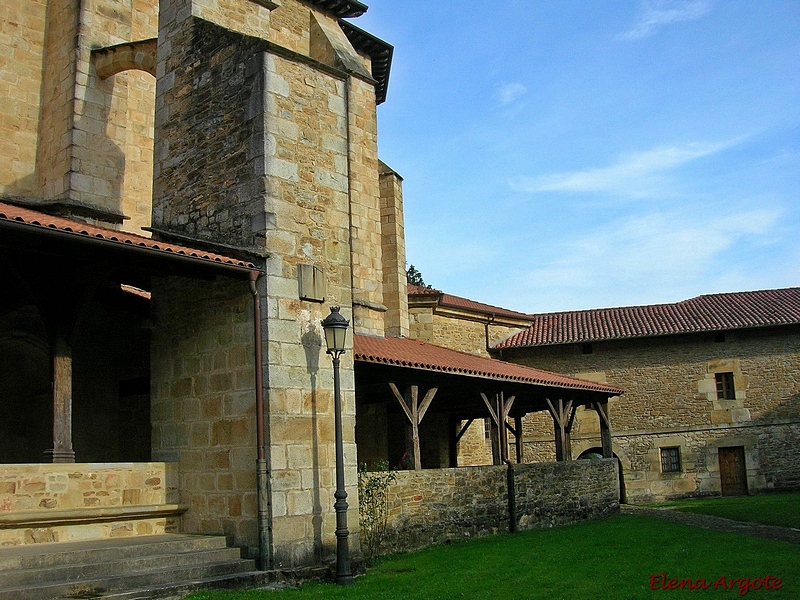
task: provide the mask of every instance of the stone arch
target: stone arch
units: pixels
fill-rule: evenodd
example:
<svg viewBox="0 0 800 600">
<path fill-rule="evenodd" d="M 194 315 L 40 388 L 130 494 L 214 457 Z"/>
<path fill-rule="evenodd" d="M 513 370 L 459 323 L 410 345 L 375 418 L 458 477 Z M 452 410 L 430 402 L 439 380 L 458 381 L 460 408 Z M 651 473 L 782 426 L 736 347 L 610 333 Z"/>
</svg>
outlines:
<svg viewBox="0 0 800 600">
<path fill-rule="evenodd" d="M 96 73 L 100 79 L 105 79 L 126 70 L 140 70 L 148 73 L 155 77 L 156 73 L 157 51 L 157 37 L 93 50 L 92 55 L 94 61 Z"/>
<path fill-rule="evenodd" d="M 620 503 L 627 503 L 624 474 L 625 470 L 630 470 L 631 466 L 630 460 L 622 449 L 616 443 L 612 443 L 613 457 L 617 459 L 618 463 L 619 491 L 619 499 Z M 577 446 L 580 450 L 575 452 L 576 459 L 588 458 L 592 455 L 596 454 L 602 458 L 602 448 L 589 440 L 584 440 Z"/>
</svg>

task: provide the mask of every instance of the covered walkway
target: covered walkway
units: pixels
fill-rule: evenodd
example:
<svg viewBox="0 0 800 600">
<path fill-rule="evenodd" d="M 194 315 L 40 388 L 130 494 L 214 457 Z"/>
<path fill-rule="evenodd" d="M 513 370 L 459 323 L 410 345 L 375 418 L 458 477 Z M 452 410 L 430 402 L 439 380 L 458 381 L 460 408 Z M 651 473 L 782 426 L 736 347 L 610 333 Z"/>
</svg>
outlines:
<svg viewBox="0 0 800 600">
<path fill-rule="evenodd" d="M 611 427 L 608 409 L 608 399 L 623 393 L 622 388 L 610 384 L 593 382 L 456 351 L 412 339 L 355 335 L 354 342 L 357 412 L 357 442 L 359 450 L 359 464 L 387 460 L 390 465 L 416 469 L 458 466 L 457 442 L 475 419 L 490 418 L 496 433 L 495 465 L 509 460 L 509 432 L 514 436 L 515 462 L 522 463 L 523 417 L 531 412 L 546 411 L 552 416 L 556 438 L 556 452 L 558 461 L 571 460 L 570 434 L 577 407 L 582 406 L 593 408 L 600 417 L 603 457 L 612 458 Z"/>
</svg>

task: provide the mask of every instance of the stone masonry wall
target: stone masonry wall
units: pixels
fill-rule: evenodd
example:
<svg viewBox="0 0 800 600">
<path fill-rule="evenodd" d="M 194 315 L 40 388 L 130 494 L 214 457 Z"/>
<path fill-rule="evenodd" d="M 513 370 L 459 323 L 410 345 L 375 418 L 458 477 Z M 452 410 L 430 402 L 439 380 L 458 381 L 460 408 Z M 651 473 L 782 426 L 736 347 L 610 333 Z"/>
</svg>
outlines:
<svg viewBox="0 0 800 600">
<path fill-rule="evenodd" d="M 200 1 L 162 1 L 156 128 L 162 138 L 156 149 L 154 228 L 269 254 L 261 282 L 265 370 L 274 565 L 278 568 L 295 568 L 332 560 L 335 550 L 333 502 L 335 462 L 332 367 L 325 353 L 320 321 L 329 314 L 328 305 L 338 304 L 355 329 L 359 322 L 352 315 L 355 259 L 351 241 L 364 227 L 366 241 L 379 226 L 376 158 L 373 193 L 366 192 L 373 131 L 368 112 L 374 113 L 374 92 L 348 80 L 347 73 L 299 52 L 309 52 L 301 45 L 281 49 L 261 39 L 237 33 L 243 26 L 226 23 L 224 28 L 186 13 Z M 351 542 L 354 554 L 358 550 L 354 383 L 351 339 L 341 364 L 346 475 L 351 511 Z M 272 35 L 281 23 L 295 33 L 323 20 L 334 21 L 293 0 L 286 0 L 270 15 Z M 316 265 L 325 275 L 325 303 L 299 299 L 298 270 L 300 264 Z M 374 199 L 375 211 L 361 210 L 366 204 L 355 198 L 354 190 Z M 383 281 L 379 271 L 362 277 Z M 375 219 L 375 226 L 355 221 L 356 215 L 363 220 Z M 360 165 L 356 177 L 350 172 L 353 165 Z M 382 331 L 373 323 L 368 330 Z"/>
<path fill-rule="evenodd" d="M 221 279 L 213 282 L 172 277 L 154 281 L 152 293 L 152 317 L 155 324 L 151 346 L 151 399 L 152 453 L 153 459 L 175 464 L 181 503 L 189 507 L 181 522 L 181 531 L 189 533 L 231 535 L 236 545 L 257 545 L 255 377 L 253 346 L 252 300 L 246 281 Z"/>
<path fill-rule="evenodd" d="M 115 507 L 134 509 L 139 506 L 156 506 L 176 502 L 176 488 L 175 475 L 170 466 L 163 463 L 137 463 L 133 464 L 33 464 L 3 465 L 0 469 L 0 546 L 59 541 L 71 541 L 163 533 L 169 528 L 172 520 L 164 517 L 119 519 L 82 523 L 75 515 L 90 516 L 92 512 Z M 8 520 L 3 517 L 15 517 Z"/>
<path fill-rule="evenodd" d="M 684 496 L 719 494 L 718 447 L 744 446 L 750 492 L 796 487 L 800 478 L 800 463 L 786 459 L 800 451 L 799 439 L 793 435 L 800 422 L 800 331 L 796 326 L 726 333 L 724 342 L 716 342 L 713 334 L 595 343 L 590 354 L 583 354 L 580 345 L 545 347 L 503 352 L 503 357 L 514 362 L 621 385 L 627 393 L 610 401 L 614 451 L 623 464 L 627 501 L 637 502 Z M 525 419 L 526 460 L 551 460 L 553 449 L 552 420 L 542 413 Z M 599 424 L 595 411 L 578 409 L 572 436 L 573 458 L 584 451 L 599 446 Z M 681 473 L 662 473 L 659 448 L 679 447 L 682 467 Z M 733 372 L 735 400 L 717 400 L 715 378 L 717 372 Z"/>
<path fill-rule="evenodd" d="M 402 187 L 402 178 L 384 165 L 381 165 L 380 182 L 380 197 L 383 275 L 383 301 L 387 308 L 385 328 L 388 335 L 409 337 L 409 325 L 407 283 L 405 268 L 406 261 L 404 227 Z"/>
<path fill-rule="evenodd" d="M 112 217 L 103 223 L 119 226 L 123 213 L 131 219 L 120 228 L 139 233 L 150 221 L 153 132 L 152 128 L 155 82 L 152 76 L 140 72 L 120 73 L 106 80 L 97 78 L 91 59 L 92 49 L 156 36 L 157 0 L 85 0 L 78 2 L 56 0 L 52 2 L 11 2 L 0 30 L 2 45 L 10 54 L 8 63 L 0 59 L 3 83 L 12 84 L 0 107 L 0 153 L 10 167 L 0 173 L 0 195 L 25 197 L 35 200 L 58 201 L 81 209 L 92 208 Z"/>
<path fill-rule="evenodd" d="M 431 544 L 492 534 L 509 530 L 507 466 L 487 466 L 465 468 L 400 471 L 389 490 L 389 521 L 384 552 L 393 552 L 414 549 Z M 517 525 L 520 530 L 566 524 L 587 519 L 596 519 L 618 511 L 618 487 L 615 460 L 603 460 L 514 466 L 517 513 Z"/>
<path fill-rule="evenodd" d="M 452 349 L 482 356 L 489 357 L 486 347 L 486 335 L 485 326 L 483 322 L 434 313 L 431 307 L 414 307 L 409 309 L 410 327 L 410 337 Z M 489 342 L 490 346 L 520 331 L 521 327 L 489 325 Z"/>
<path fill-rule="evenodd" d="M 44 55 L 47 7 L 48 3 L 44 0 L 30 0 L 25 2 L 5 2 L 0 12 L 0 89 L 0 160 L 5 166 L 0 172 L 0 196 L 35 196 L 38 192 L 38 182 L 36 176 L 36 162 Z"/>
</svg>

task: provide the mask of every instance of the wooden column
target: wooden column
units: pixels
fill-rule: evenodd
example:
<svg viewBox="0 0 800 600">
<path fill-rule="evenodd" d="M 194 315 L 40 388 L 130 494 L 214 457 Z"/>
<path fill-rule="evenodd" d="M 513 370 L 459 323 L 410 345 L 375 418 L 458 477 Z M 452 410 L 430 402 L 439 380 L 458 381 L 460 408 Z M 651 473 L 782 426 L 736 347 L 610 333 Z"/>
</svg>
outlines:
<svg viewBox="0 0 800 600">
<path fill-rule="evenodd" d="M 515 429 L 514 433 L 515 437 L 516 459 L 517 464 L 521 464 L 523 457 L 523 416 L 517 416 L 514 418 L 515 422 Z"/>
<path fill-rule="evenodd" d="M 419 426 L 436 393 L 439 388 L 432 388 L 427 391 L 421 403 L 419 401 L 419 386 L 415 385 L 408 387 L 405 391 L 405 398 L 400 393 L 397 387 L 394 383 L 388 383 L 391 389 L 401 407 L 409 420 L 411 424 L 411 441 L 413 456 L 414 470 L 421 470 L 421 458 L 419 436 Z"/>
<path fill-rule="evenodd" d="M 457 444 L 469 428 L 473 423 L 475 419 L 468 419 L 465 424 L 461 427 L 461 420 L 457 418 L 451 426 L 451 434 L 454 435 L 450 450 L 451 452 L 451 456 L 450 467 L 457 467 L 458 463 L 457 456 L 458 458 Z"/>
<path fill-rule="evenodd" d="M 577 406 L 574 406 L 573 400 L 569 400 L 565 403 L 563 399 L 559 399 L 555 405 L 550 399 L 546 399 L 550 413 L 554 421 L 554 427 L 556 451 L 556 461 L 563 461 L 572 460 L 571 449 L 571 429 L 574 419 Z"/>
<path fill-rule="evenodd" d="M 508 451 L 507 422 L 508 416 L 515 399 L 515 395 L 506 400 L 502 392 L 495 394 L 492 402 L 483 392 L 481 396 L 490 413 L 492 420 L 497 427 L 499 444 L 500 462 L 505 463 L 508 459 Z"/>
<path fill-rule="evenodd" d="M 613 453 L 610 417 L 608 404 L 608 400 L 594 403 L 594 406 L 599 418 L 600 423 L 601 443 L 604 458 L 613 458 Z"/>
<path fill-rule="evenodd" d="M 55 335 L 53 346 L 53 447 L 45 452 L 45 458 L 48 462 L 59 463 L 75 463 L 75 457 L 72 442 L 72 350 L 65 336 L 60 332 Z"/>
</svg>

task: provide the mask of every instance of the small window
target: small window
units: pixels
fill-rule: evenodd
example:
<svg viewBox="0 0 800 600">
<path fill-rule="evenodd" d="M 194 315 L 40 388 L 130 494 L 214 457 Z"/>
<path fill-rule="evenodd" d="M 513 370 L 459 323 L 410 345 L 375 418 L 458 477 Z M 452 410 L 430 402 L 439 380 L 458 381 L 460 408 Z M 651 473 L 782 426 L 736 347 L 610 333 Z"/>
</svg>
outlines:
<svg viewBox="0 0 800 600">
<path fill-rule="evenodd" d="M 492 423 L 490 418 L 484 418 L 484 432 L 485 440 L 490 440 L 491 438 L 491 427 Z"/>
<path fill-rule="evenodd" d="M 679 447 L 660 448 L 661 458 L 662 472 L 681 472 L 680 451 Z"/>
<path fill-rule="evenodd" d="M 586 355 L 593 354 L 593 347 L 591 343 L 585 343 L 581 346 L 582 350 L 582 354 Z"/>
<path fill-rule="evenodd" d="M 734 400 L 735 398 L 734 380 L 733 373 L 729 372 L 725 373 L 715 373 L 717 394 L 717 398 L 721 400 Z"/>
</svg>

